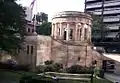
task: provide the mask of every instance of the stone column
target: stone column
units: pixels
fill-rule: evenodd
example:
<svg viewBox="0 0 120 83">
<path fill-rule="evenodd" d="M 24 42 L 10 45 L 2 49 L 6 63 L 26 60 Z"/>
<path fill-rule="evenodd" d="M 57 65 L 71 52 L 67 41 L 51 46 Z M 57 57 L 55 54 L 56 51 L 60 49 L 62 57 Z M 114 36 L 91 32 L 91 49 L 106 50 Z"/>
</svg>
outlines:
<svg viewBox="0 0 120 83">
<path fill-rule="evenodd" d="M 91 28 L 89 24 L 88 26 L 88 38 L 91 43 Z"/>
<path fill-rule="evenodd" d="M 53 23 L 52 25 L 52 31 L 51 35 L 53 38 L 54 34 L 54 29 L 55 25 Z"/>
<path fill-rule="evenodd" d="M 70 26 L 68 22 L 67 25 L 67 33 L 66 37 L 67 35 L 66 39 L 69 40 L 69 30 Z"/>
<path fill-rule="evenodd" d="M 56 40 L 57 36 L 57 24 L 55 24 L 54 33 L 54 37 Z"/>
<path fill-rule="evenodd" d="M 84 38 L 84 41 L 88 41 L 89 33 L 88 29 L 88 25 L 86 23 L 84 26 L 84 29 L 87 31 L 83 33 L 85 34 Z M 85 36 L 86 36 L 86 37 L 85 38 Z"/>
<path fill-rule="evenodd" d="M 78 37 L 79 42 L 80 40 L 80 27 L 78 27 L 78 36 L 77 34 Z"/>
<path fill-rule="evenodd" d="M 66 25 L 62 23 L 62 27 L 61 34 L 61 39 L 64 39 L 64 33 L 66 26 Z"/>
<path fill-rule="evenodd" d="M 82 32 L 83 28 L 81 26 L 79 31 L 80 31 L 79 37 L 80 35 L 80 41 L 82 41 Z"/>
<path fill-rule="evenodd" d="M 71 29 L 73 30 L 72 35 L 72 40 L 75 40 L 76 30 L 76 23 L 74 21 Z M 74 29 L 74 27 L 75 27 L 75 28 Z"/>
<path fill-rule="evenodd" d="M 75 35 L 73 36 L 75 36 L 75 40 L 78 40 L 78 23 L 76 23 L 75 31 Z"/>
<path fill-rule="evenodd" d="M 63 36 L 62 31 L 62 23 L 60 23 L 60 39 L 62 39 L 62 34 Z"/>
<path fill-rule="evenodd" d="M 81 41 L 81 35 L 80 34 L 83 32 L 79 32 L 83 30 L 80 29 L 82 29 L 81 24 L 82 23 L 79 23 L 80 27 L 79 26 L 79 31 L 78 37 L 79 35 L 79 40 Z"/>
<path fill-rule="evenodd" d="M 81 25 L 82 31 L 81 40 L 83 43 L 84 39 L 84 33 L 85 35 L 84 30 L 84 24 Z"/>
</svg>

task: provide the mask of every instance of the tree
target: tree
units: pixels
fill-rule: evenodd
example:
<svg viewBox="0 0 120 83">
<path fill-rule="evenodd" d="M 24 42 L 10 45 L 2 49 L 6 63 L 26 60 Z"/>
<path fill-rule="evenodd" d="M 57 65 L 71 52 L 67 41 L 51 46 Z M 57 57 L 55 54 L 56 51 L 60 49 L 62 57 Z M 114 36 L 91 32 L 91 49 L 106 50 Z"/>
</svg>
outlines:
<svg viewBox="0 0 120 83">
<path fill-rule="evenodd" d="M 50 22 L 45 22 L 39 26 L 37 26 L 36 31 L 38 34 L 43 35 L 50 35 L 51 33 L 51 29 L 52 27 Z"/>
<path fill-rule="evenodd" d="M 35 19 L 35 17 L 36 16 L 36 20 L 39 25 L 40 23 L 43 24 L 44 22 L 48 22 L 48 14 L 44 13 L 45 12 L 40 12 L 39 14 L 39 11 L 36 15 L 35 14 L 33 18 L 34 21 Z"/>
<path fill-rule="evenodd" d="M 107 34 L 108 30 L 108 27 L 107 29 L 105 24 L 102 24 L 102 22 L 101 17 L 97 15 L 91 14 L 93 20 L 92 23 L 92 38 L 95 39 L 99 38 L 100 40 L 101 36 L 101 31 L 104 31 L 102 32 L 104 36 L 105 37 L 108 33 Z M 102 26 L 103 28 L 102 29 L 104 30 L 101 30 L 101 28 Z"/>
<path fill-rule="evenodd" d="M 47 60 L 46 62 L 45 60 L 45 65 L 49 65 L 53 64 L 53 61 L 51 61 Z"/>
<path fill-rule="evenodd" d="M 0 50 L 11 52 L 14 50 L 18 49 L 19 47 L 20 49 L 20 44 L 23 42 L 25 33 L 25 23 L 26 25 L 25 17 L 25 15 L 26 17 L 25 12 L 23 7 L 19 5 L 15 2 L 17 0 L 0 0 Z"/>
</svg>

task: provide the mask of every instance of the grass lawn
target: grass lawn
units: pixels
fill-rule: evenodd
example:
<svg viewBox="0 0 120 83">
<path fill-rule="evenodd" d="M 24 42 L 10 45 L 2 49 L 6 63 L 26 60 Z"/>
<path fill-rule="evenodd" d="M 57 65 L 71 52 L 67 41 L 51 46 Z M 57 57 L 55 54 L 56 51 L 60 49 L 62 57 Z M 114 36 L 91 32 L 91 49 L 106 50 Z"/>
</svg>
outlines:
<svg viewBox="0 0 120 83">
<path fill-rule="evenodd" d="M 17 71 L 12 71 L 0 70 L 0 79 L 14 80 L 19 80 L 22 76 L 27 75 L 32 75 L 36 74 L 31 72 Z"/>
<path fill-rule="evenodd" d="M 18 81 L 22 76 L 27 75 L 35 75 L 35 73 L 30 72 L 16 71 L 10 71 L 0 70 L 0 80 L 17 80 Z M 60 81 L 56 83 L 91 83 L 89 82 L 81 81 L 73 80 L 58 80 Z M 105 79 L 98 79 L 94 78 L 93 83 L 113 83 Z"/>
<path fill-rule="evenodd" d="M 93 83 L 114 83 L 110 81 L 105 79 L 95 79 L 94 77 Z"/>
</svg>

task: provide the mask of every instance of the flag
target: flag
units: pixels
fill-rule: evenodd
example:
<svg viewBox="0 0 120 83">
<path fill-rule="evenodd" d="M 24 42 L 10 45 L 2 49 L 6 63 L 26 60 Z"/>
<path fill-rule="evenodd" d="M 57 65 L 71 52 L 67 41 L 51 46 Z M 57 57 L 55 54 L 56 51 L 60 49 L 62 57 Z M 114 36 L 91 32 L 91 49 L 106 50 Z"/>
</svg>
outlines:
<svg viewBox="0 0 120 83">
<path fill-rule="evenodd" d="M 31 5 L 35 5 L 34 4 L 36 0 L 33 0 L 31 3 Z"/>
</svg>

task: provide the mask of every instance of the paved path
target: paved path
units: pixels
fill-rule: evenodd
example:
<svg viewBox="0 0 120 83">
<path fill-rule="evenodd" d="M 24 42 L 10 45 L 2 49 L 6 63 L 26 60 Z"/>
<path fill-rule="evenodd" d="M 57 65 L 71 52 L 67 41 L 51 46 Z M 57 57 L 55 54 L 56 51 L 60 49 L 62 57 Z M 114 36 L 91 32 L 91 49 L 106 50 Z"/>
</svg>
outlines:
<svg viewBox="0 0 120 83">
<path fill-rule="evenodd" d="M 120 75 L 111 74 L 107 74 L 106 72 L 105 77 L 105 78 L 115 83 L 116 82 L 120 83 Z"/>
<path fill-rule="evenodd" d="M 68 74 L 68 73 L 56 73 L 56 72 L 46 72 L 45 74 L 44 73 L 38 74 L 38 75 L 45 75 L 45 77 L 53 78 L 53 79 L 67 79 L 67 80 L 84 80 L 84 81 L 90 81 L 92 79 L 88 77 L 87 76 L 91 76 L 91 74 Z M 50 76 L 49 74 L 58 74 L 58 75 L 62 75 L 62 76 L 56 76 L 55 78 L 54 76 Z M 86 76 L 86 77 L 79 77 L 79 76 Z M 73 77 L 73 76 L 78 76 L 78 77 Z M 48 74 L 48 75 L 47 75 Z M 64 75 L 64 76 L 63 76 Z"/>
</svg>

